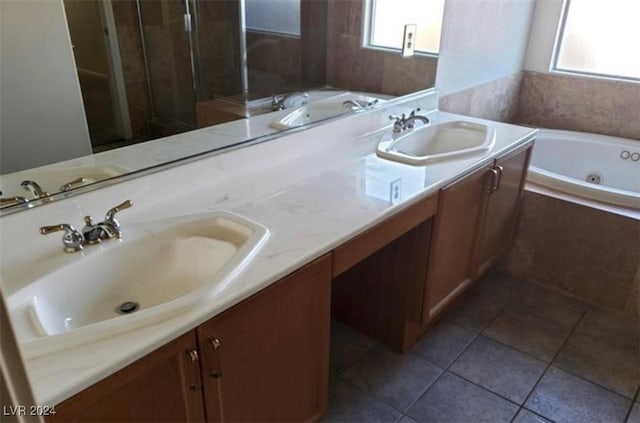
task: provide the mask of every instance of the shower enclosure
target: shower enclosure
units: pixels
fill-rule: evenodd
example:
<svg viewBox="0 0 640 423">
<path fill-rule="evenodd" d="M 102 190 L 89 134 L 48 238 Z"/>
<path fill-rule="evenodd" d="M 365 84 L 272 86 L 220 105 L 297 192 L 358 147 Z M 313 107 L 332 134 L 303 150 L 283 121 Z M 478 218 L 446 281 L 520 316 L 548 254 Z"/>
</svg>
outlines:
<svg viewBox="0 0 640 423">
<path fill-rule="evenodd" d="M 242 80 L 240 43 L 241 15 L 238 3 L 231 1 L 171 0 L 135 0 L 136 4 L 149 98 L 150 128 L 153 138 L 196 128 L 195 102 L 211 99 L 217 96 L 233 96 L 241 93 Z"/>
</svg>

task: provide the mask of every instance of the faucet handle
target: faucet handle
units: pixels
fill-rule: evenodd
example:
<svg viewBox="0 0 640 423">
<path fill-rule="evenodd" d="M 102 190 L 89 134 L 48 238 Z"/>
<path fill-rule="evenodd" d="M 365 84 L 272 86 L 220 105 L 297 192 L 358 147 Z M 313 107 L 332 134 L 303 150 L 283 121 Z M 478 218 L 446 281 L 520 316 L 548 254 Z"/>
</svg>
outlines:
<svg viewBox="0 0 640 423">
<path fill-rule="evenodd" d="M 105 219 L 107 221 L 113 222 L 114 220 L 115 214 L 121 211 L 129 208 L 133 206 L 133 202 L 130 200 L 126 200 L 120 204 L 108 210 L 106 214 Z"/>
<path fill-rule="evenodd" d="M 403 112 L 403 114 L 399 116 L 397 115 L 389 115 L 389 119 L 394 121 L 393 128 L 393 132 L 396 133 L 401 133 L 404 129 L 405 122 L 406 118 L 406 116 Z"/>
<path fill-rule="evenodd" d="M 71 190 L 71 189 L 83 184 L 84 183 L 88 180 L 84 177 L 80 177 L 78 178 L 73 180 L 69 182 L 62 185 L 59 189 L 59 191 L 64 192 Z"/>
<path fill-rule="evenodd" d="M 409 117 L 413 117 L 415 116 L 417 112 L 421 111 L 421 109 L 422 108 L 418 107 L 417 108 L 411 111 L 409 115 Z"/>
<path fill-rule="evenodd" d="M 84 239 L 83 235 L 78 231 L 71 225 L 67 224 L 58 224 L 56 225 L 46 226 L 40 227 L 39 232 L 44 235 L 45 235 L 60 231 L 64 231 L 66 233 L 63 236 L 62 240 L 64 247 L 64 251 L 69 253 L 81 251 L 83 247 Z"/>
</svg>

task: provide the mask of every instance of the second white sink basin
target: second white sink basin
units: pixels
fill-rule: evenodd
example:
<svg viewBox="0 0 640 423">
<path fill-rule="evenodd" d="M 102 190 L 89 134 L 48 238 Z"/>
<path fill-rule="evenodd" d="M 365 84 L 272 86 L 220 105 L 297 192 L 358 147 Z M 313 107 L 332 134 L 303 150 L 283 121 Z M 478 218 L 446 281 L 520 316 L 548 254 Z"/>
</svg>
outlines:
<svg viewBox="0 0 640 423">
<path fill-rule="evenodd" d="M 412 165 L 422 165 L 434 161 L 458 158 L 474 154 L 486 153 L 492 148 L 495 142 L 495 129 L 482 124 L 462 121 L 453 121 L 421 127 L 406 134 L 400 134 L 393 139 L 380 142 L 377 147 L 377 155 L 384 158 Z"/>
<path fill-rule="evenodd" d="M 9 308 L 17 327 L 18 338 L 28 355 L 38 355 L 136 328 L 175 316 L 202 301 L 213 299 L 225 290 L 256 253 L 268 236 L 268 230 L 262 226 L 236 215 L 224 212 L 212 213 L 166 219 L 145 223 L 124 229 L 140 235 L 122 242 L 107 241 L 103 251 L 97 251 L 45 275 L 8 298 Z M 90 246 L 85 251 L 101 247 Z"/>
</svg>

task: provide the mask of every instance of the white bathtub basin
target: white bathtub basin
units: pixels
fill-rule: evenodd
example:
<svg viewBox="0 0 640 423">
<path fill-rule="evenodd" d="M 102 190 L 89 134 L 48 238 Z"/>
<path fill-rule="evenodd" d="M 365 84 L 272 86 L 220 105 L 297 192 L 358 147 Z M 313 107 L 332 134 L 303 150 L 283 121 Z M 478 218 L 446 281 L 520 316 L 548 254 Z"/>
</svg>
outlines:
<svg viewBox="0 0 640 423">
<path fill-rule="evenodd" d="M 83 250 L 98 249 L 72 263 L 57 269 L 34 281 L 8 299 L 10 312 L 16 322 L 18 338 L 27 353 L 38 354 L 54 351 L 167 319 L 205 300 L 213 299 L 225 290 L 256 253 L 268 236 L 268 231 L 262 226 L 233 214 L 218 212 L 177 218 L 165 219 L 124 228 L 140 235 L 128 240 L 126 232 L 124 242 L 106 241 L 103 250 L 90 246 Z"/>
<path fill-rule="evenodd" d="M 454 159 L 470 155 L 488 153 L 495 143 L 495 129 L 482 124 L 462 121 L 454 121 L 420 127 L 406 134 L 394 135 L 393 139 L 380 142 L 377 147 L 377 155 L 386 159 L 392 160 L 411 165 L 422 165 L 436 161 Z"/>
<path fill-rule="evenodd" d="M 528 175 L 529 182 L 568 194 L 604 203 L 636 209 L 640 209 L 640 143 L 633 140 L 579 132 L 543 129 L 537 135 Z"/>
</svg>

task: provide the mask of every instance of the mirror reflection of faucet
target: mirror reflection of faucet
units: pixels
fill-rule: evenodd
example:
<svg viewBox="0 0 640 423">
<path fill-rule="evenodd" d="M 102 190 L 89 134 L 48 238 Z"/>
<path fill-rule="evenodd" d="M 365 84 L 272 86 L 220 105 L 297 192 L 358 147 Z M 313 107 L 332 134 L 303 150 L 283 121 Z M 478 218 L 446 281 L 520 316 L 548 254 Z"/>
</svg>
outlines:
<svg viewBox="0 0 640 423">
<path fill-rule="evenodd" d="M 281 98 L 274 94 L 272 97 L 271 108 L 272 106 L 272 111 L 279 111 L 287 109 L 293 107 L 297 107 L 302 106 L 308 104 L 307 98 L 309 97 L 309 94 L 305 92 L 291 92 L 281 97 Z M 297 100 L 302 100 L 300 103 L 296 104 Z"/>
<path fill-rule="evenodd" d="M 353 111 L 360 111 L 367 110 L 371 108 L 379 102 L 379 98 L 369 102 L 361 100 L 346 100 L 341 104 L 345 107 L 349 107 Z"/>
</svg>

